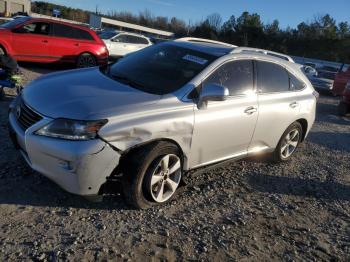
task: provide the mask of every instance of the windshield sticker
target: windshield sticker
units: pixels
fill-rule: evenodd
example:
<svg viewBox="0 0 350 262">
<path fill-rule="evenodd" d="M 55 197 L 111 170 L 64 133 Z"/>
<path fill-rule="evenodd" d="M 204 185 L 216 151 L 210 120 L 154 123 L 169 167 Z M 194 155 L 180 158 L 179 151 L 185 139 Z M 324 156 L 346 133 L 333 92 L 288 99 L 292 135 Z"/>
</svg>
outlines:
<svg viewBox="0 0 350 262">
<path fill-rule="evenodd" d="M 189 61 L 199 64 L 203 65 L 207 63 L 209 61 L 202 58 L 195 56 L 187 54 L 187 55 L 184 56 L 183 59 Z"/>
</svg>

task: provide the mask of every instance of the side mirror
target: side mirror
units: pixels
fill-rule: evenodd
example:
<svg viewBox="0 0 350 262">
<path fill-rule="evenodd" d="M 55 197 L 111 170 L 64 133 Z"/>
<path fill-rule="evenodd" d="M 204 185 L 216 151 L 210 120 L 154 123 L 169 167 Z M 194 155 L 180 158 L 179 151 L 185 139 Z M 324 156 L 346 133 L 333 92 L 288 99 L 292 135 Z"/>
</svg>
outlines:
<svg viewBox="0 0 350 262">
<path fill-rule="evenodd" d="M 204 85 L 199 96 L 199 105 L 198 103 L 199 108 L 205 108 L 207 104 L 208 101 L 223 101 L 227 99 L 229 95 L 229 90 L 225 87 L 217 84 L 211 83 L 209 84 Z"/>
</svg>

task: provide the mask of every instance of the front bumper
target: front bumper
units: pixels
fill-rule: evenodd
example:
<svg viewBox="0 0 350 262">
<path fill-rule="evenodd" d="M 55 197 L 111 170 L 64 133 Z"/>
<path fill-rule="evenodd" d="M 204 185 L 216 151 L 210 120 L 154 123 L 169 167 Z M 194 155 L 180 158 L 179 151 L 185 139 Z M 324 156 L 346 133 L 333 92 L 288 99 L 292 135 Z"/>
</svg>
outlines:
<svg viewBox="0 0 350 262">
<path fill-rule="evenodd" d="M 9 112 L 9 129 L 11 137 L 15 145 L 31 168 L 42 174 L 59 185 L 59 186 L 71 193 L 84 196 L 93 196 L 98 194 L 101 187 L 119 163 L 120 154 L 112 148 L 105 142 L 99 139 L 84 141 L 72 141 L 45 137 L 35 135 L 34 132 L 53 120 L 45 117 L 40 121 L 24 131 L 17 121 L 15 111 L 12 107 Z"/>
</svg>

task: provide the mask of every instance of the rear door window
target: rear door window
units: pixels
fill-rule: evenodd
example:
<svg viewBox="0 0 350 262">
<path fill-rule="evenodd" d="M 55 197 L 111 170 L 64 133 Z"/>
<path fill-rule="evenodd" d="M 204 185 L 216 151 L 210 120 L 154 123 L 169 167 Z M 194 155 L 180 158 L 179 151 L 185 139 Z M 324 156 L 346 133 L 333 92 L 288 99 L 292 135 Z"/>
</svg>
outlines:
<svg viewBox="0 0 350 262">
<path fill-rule="evenodd" d="M 135 38 L 136 43 L 138 44 L 142 44 L 147 45 L 148 43 L 147 39 L 146 39 L 142 37 L 138 37 L 134 36 Z"/>
<path fill-rule="evenodd" d="M 286 92 L 290 90 L 289 85 L 290 81 L 289 80 L 289 76 L 285 68 L 279 65 L 274 63 L 261 61 L 257 61 L 257 78 L 258 88 L 261 93 L 267 93 Z"/>
<path fill-rule="evenodd" d="M 223 65 L 212 74 L 204 81 L 204 85 L 211 83 L 217 84 L 225 87 L 229 89 L 230 96 L 240 95 L 244 94 L 248 91 L 254 90 L 253 89 L 254 80 L 253 63 L 251 60 L 242 60 L 238 61 L 235 61 L 227 63 Z"/>
<path fill-rule="evenodd" d="M 128 35 L 128 42 L 132 44 L 141 44 L 141 38 L 136 36 Z"/>
</svg>

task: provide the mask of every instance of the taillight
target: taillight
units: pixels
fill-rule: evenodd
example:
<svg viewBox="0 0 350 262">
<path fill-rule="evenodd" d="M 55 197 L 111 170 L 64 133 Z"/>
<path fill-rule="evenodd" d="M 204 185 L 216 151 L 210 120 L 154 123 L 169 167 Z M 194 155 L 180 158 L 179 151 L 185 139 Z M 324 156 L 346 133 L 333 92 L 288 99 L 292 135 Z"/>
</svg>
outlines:
<svg viewBox="0 0 350 262">
<path fill-rule="evenodd" d="M 318 101 L 320 95 L 319 94 L 317 91 L 313 91 L 313 93 L 312 93 L 315 97 Z"/>
</svg>

